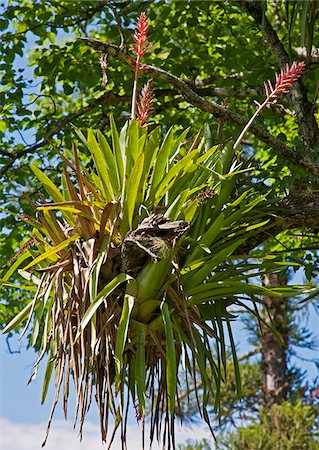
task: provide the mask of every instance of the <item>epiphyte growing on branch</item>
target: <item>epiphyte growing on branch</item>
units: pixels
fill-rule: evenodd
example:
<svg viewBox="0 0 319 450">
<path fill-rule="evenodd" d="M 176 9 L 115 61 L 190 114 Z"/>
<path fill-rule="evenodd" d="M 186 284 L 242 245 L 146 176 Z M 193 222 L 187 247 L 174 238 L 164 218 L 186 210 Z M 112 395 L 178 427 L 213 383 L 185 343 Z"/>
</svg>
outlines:
<svg viewBox="0 0 319 450">
<path fill-rule="evenodd" d="M 149 27 L 148 20 L 146 15 L 145 12 L 142 12 L 138 20 L 137 26 L 135 30 L 135 32 L 132 36 L 133 40 L 135 41 L 136 45 L 133 45 L 133 49 L 135 50 L 137 56 L 136 59 L 136 63 L 137 65 L 142 57 L 143 57 L 149 46 L 147 33 L 148 35 Z"/>
<path fill-rule="evenodd" d="M 140 100 L 138 104 L 137 105 L 137 115 L 140 120 L 141 125 L 144 127 L 147 120 L 152 113 L 153 111 L 152 109 L 154 97 L 152 86 L 153 79 L 149 79 L 142 89 L 140 96 Z"/>
<path fill-rule="evenodd" d="M 280 94 L 284 94 L 288 93 L 293 84 L 302 74 L 306 67 L 306 65 L 304 61 L 297 63 L 294 61 L 290 68 L 287 63 L 285 70 L 282 68 L 280 74 L 276 74 L 276 80 L 274 88 L 270 80 L 267 80 L 267 82 L 264 82 L 265 92 L 267 97 L 264 103 L 273 104 L 272 100 L 277 98 Z"/>
<path fill-rule="evenodd" d="M 280 94 L 286 94 L 292 86 L 294 82 L 298 80 L 301 76 L 306 67 L 306 65 L 304 61 L 297 63 L 294 61 L 291 66 L 287 64 L 285 69 L 281 69 L 281 73 L 276 75 L 276 81 L 274 87 L 270 80 L 264 83 L 266 98 L 262 104 L 259 104 L 258 108 L 251 118 L 247 123 L 234 145 L 234 150 L 238 147 L 242 140 L 244 136 L 249 129 L 256 118 L 261 112 L 266 105 L 274 104 L 274 100 L 277 99 Z"/>
<path fill-rule="evenodd" d="M 133 87 L 132 98 L 131 117 L 133 120 L 136 116 L 137 104 L 137 86 L 140 67 L 140 61 L 149 47 L 148 38 L 147 34 L 149 30 L 149 26 L 146 14 L 142 12 L 138 20 L 137 25 L 135 32 L 132 37 L 136 44 L 132 46 L 136 54 L 135 67 L 135 77 Z"/>
</svg>

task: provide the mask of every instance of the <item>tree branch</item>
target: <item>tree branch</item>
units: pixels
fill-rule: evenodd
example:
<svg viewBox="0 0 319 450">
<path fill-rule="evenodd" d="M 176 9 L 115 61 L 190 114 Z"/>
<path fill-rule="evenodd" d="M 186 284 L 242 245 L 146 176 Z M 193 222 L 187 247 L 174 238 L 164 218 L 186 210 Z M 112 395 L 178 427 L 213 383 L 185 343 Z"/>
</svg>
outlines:
<svg viewBox="0 0 319 450">
<path fill-rule="evenodd" d="M 76 113 L 71 113 L 65 116 L 54 125 L 52 129 L 46 133 L 43 139 L 29 146 L 22 148 L 15 152 L 11 152 L 4 150 L 0 150 L 0 155 L 4 155 L 11 160 L 1 168 L 0 172 L 0 176 L 4 175 L 8 169 L 10 169 L 16 160 L 26 155 L 35 151 L 42 147 L 51 140 L 52 137 L 62 130 L 65 125 L 71 123 L 75 119 L 84 115 L 98 106 L 107 104 L 129 102 L 131 97 L 125 96 L 117 96 L 111 93 L 107 92 L 80 109 Z"/>
<path fill-rule="evenodd" d="M 210 97 L 237 98 L 245 98 L 249 96 L 255 97 L 264 95 L 264 90 L 261 88 L 236 88 L 214 87 L 198 87 L 190 86 L 193 91 L 199 95 L 203 97 L 212 96 Z M 170 88 L 164 89 L 164 88 L 153 91 L 156 97 L 165 95 L 169 96 L 176 95 L 176 90 Z"/>
<path fill-rule="evenodd" d="M 318 219 L 319 215 L 319 196 L 315 194 L 310 194 L 307 196 L 290 196 L 276 203 L 273 208 L 271 205 L 268 210 L 268 215 L 270 219 L 269 225 L 273 224 L 272 228 L 249 239 L 236 250 L 236 254 L 248 254 L 253 249 L 257 247 L 268 239 L 277 235 L 281 232 L 290 229 L 297 228 L 310 229 L 315 232 L 319 232 L 319 223 Z"/>
<path fill-rule="evenodd" d="M 100 105 L 105 105 L 115 103 L 129 103 L 131 99 L 129 96 L 117 96 L 109 92 L 107 92 L 91 102 L 86 106 L 78 110 L 77 112 L 68 114 L 60 120 L 56 122 L 46 134 L 43 139 L 31 145 L 21 148 L 17 151 L 13 152 L 3 149 L 0 150 L 0 155 L 7 157 L 9 161 L 0 171 L 1 176 L 9 169 L 10 169 L 16 160 L 41 148 L 67 124 L 71 122 L 75 119 L 84 115 L 88 112 Z M 196 88 L 195 90 L 203 96 L 210 96 L 231 97 L 240 98 L 246 94 L 254 96 L 257 95 L 257 90 L 253 88 L 243 89 L 245 90 L 230 88 L 214 88 L 209 87 L 205 88 Z M 171 102 L 166 102 L 156 108 L 154 113 L 158 113 L 169 106 L 175 106 L 184 101 L 183 97 L 172 98 Z M 157 98 L 176 95 L 176 90 L 170 88 L 166 89 L 158 89 L 153 92 Z M 105 125 L 105 121 L 103 121 L 103 125 L 98 125 L 104 127 Z"/>
<path fill-rule="evenodd" d="M 232 111 L 228 108 L 198 95 L 190 86 L 186 81 L 171 74 L 160 68 L 148 65 L 143 65 L 142 69 L 149 77 L 158 79 L 164 82 L 174 86 L 175 90 L 183 95 L 184 100 L 203 111 L 209 112 L 217 118 L 222 118 L 242 127 L 246 125 L 248 119 Z M 316 157 L 309 152 L 301 154 L 293 148 L 287 146 L 285 143 L 268 133 L 265 128 L 256 123 L 250 128 L 250 132 L 257 138 L 275 150 L 277 154 L 284 157 L 293 164 L 303 168 L 315 176 L 319 173 L 319 163 Z M 126 49 L 122 50 L 116 45 L 89 38 L 79 38 L 83 41 L 89 44 L 97 51 L 108 54 L 119 59 L 125 64 L 134 69 L 134 59 L 131 57 Z"/>
</svg>

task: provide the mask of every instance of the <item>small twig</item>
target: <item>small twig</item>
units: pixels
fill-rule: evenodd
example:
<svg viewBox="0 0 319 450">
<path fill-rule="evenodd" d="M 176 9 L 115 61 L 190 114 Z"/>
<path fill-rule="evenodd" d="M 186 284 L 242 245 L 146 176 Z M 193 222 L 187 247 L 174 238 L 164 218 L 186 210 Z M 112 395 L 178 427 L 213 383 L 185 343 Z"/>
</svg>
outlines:
<svg viewBox="0 0 319 450">
<path fill-rule="evenodd" d="M 111 2 L 107 0 L 106 2 L 107 6 L 111 9 L 117 24 L 117 26 L 120 36 L 120 48 L 122 49 L 124 48 L 126 43 L 126 39 L 124 31 L 124 29 L 121 24 L 121 17 L 116 8 L 116 4 L 112 4 Z M 130 3 L 128 2 L 127 2 L 128 4 Z"/>
<path fill-rule="evenodd" d="M 107 73 L 108 61 L 108 54 L 102 54 L 100 57 L 99 61 L 101 66 L 102 72 L 102 86 L 104 87 L 107 85 L 108 81 Z"/>
<path fill-rule="evenodd" d="M 6 337 L 6 342 L 8 351 L 10 354 L 14 354 L 21 353 L 21 352 L 20 348 L 19 350 L 13 350 L 12 351 L 11 346 L 9 341 L 10 337 L 8 334 Z M 21 343 L 20 346 L 18 347 L 21 347 Z"/>
<path fill-rule="evenodd" d="M 76 112 L 68 114 L 58 121 L 57 121 L 55 125 L 51 124 L 52 128 L 49 132 L 45 134 L 44 138 L 42 140 L 38 141 L 31 145 L 23 148 L 14 153 L 9 152 L 5 150 L 0 150 L 0 155 L 6 155 L 11 160 L 1 168 L 0 172 L 0 176 L 7 172 L 7 170 L 11 168 L 15 161 L 19 158 L 35 151 L 42 147 L 51 140 L 51 138 L 57 134 L 66 124 L 70 123 L 77 118 L 82 116 L 91 110 L 95 108 L 100 105 L 106 105 L 112 103 L 121 103 L 129 101 L 129 97 L 124 95 L 125 96 L 117 96 L 108 92 L 93 100 L 86 106 Z"/>
</svg>

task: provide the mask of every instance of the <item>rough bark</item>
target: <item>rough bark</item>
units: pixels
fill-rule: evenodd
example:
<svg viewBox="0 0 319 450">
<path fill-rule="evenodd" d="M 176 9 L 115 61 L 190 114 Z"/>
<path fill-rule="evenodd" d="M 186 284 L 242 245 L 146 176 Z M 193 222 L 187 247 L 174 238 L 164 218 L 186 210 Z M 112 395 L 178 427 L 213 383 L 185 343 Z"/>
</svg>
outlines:
<svg viewBox="0 0 319 450">
<path fill-rule="evenodd" d="M 182 220 L 172 222 L 167 218 L 160 214 L 153 214 L 141 222 L 136 229 L 127 234 L 123 242 L 121 250 L 122 262 L 122 272 L 134 275 L 140 271 L 145 264 L 147 259 L 151 259 L 156 262 L 166 255 L 175 244 L 178 238 L 184 234 L 189 227 L 188 223 Z"/>
<path fill-rule="evenodd" d="M 288 340 L 287 317 L 287 299 L 278 297 L 264 297 L 263 301 L 264 305 L 263 317 L 268 326 L 262 324 L 262 333 L 260 338 L 262 351 L 262 366 L 264 378 L 263 393 L 264 391 L 264 403 L 268 410 L 273 404 L 279 404 L 286 398 L 289 385 L 287 378 L 287 350 Z M 270 286 L 279 285 L 285 285 L 287 282 L 287 278 L 281 279 L 279 274 L 273 273 L 266 276 L 264 281 L 266 285 Z M 272 327 L 276 329 L 278 335 L 274 334 Z"/>
</svg>

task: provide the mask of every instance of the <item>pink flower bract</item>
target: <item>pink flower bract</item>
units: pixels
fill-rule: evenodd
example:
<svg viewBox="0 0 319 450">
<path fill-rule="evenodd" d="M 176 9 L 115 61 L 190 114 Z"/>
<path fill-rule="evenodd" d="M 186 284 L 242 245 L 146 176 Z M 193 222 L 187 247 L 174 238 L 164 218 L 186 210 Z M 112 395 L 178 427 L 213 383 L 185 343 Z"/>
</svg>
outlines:
<svg viewBox="0 0 319 450">
<path fill-rule="evenodd" d="M 150 79 L 144 86 L 141 92 L 140 98 L 140 102 L 137 104 L 138 116 L 140 120 L 141 125 L 144 126 L 148 118 L 152 113 L 152 109 L 154 96 L 152 88 L 152 79 Z"/>
<path fill-rule="evenodd" d="M 149 30 L 149 26 L 147 17 L 145 13 L 146 12 L 142 12 L 138 20 L 137 26 L 135 30 L 135 32 L 132 36 L 132 37 L 136 44 L 133 47 L 137 55 L 137 61 L 138 61 L 143 57 L 149 46 L 148 42 L 148 38 L 147 34 Z"/>
<path fill-rule="evenodd" d="M 281 94 L 287 93 L 292 86 L 294 82 L 298 80 L 298 79 L 302 74 L 306 67 L 305 61 L 299 63 L 293 62 L 290 68 L 287 63 L 285 70 L 283 68 L 280 73 L 276 75 L 276 82 L 274 88 L 270 80 L 267 80 L 264 84 L 266 95 L 269 100 L 275 99 Z"/>
</svg>

